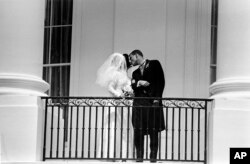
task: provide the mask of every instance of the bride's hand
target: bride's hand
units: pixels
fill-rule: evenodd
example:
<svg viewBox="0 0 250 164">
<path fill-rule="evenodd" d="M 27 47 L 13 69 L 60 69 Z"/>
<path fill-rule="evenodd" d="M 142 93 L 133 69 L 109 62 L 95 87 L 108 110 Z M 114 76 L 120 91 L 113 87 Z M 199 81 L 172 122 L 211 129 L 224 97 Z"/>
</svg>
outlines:
<svg viewBox="0 0 250 164">
<path fill-rule="evenodd" d="M 129 97 L 133 96 L 133 90 L 130 85 L 128 85 L 123 88 L 123 92 L 124 96 Z"/>
<path fill-rule="evenodd" d="M 126 98 L 125 94 L 126 93 L 121 93 L 118 97 L 124 98 L 125 96 Z"/>
<path fill-rule="evenodd" d="M 125 97 L 132 97 L 134 95 L 133 92 L 125 92 L 123 93 Z"/>
</svg>

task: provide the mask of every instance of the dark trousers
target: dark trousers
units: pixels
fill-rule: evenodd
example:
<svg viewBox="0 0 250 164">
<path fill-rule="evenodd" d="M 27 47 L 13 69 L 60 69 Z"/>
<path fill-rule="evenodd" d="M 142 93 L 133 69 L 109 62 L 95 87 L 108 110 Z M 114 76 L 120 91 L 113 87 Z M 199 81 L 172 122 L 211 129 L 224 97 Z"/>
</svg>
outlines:
<svg viewBox="0 0 250 164">
<path fill-rule="evenodd" d="M 140 130 L 134 130 L 134 141 L 137 154 L 137 158 L 141 158 L 142 160 L 144 153 L 144 136 L 145 134 Z M 153 130 L 148 132 L 150 139 L 150 159 L 156 159 L 158 148 L 158 131 Z"/>
</svg>

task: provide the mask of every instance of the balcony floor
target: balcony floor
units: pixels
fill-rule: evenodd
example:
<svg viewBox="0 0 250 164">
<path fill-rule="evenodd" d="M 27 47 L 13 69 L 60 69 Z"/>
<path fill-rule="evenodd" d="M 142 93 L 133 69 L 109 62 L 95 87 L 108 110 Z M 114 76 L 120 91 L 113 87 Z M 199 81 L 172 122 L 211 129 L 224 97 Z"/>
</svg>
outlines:
<svg viewBox="0 0 250 164">
<path fill-rule="evenodd" d="M 112 162 L 110 161 L 96 161 L 90 160 L 92 161 L 86 160 L 70 161 L 64 160 L 66 161 L 48 161 L 50 160 L 43 162 L 39 161 L 41 162 L 3 162 L 0 164 L 77 164 L 81 163 L 88 164 L 112 164 L 116 163 L 119 164 L 117 163 L 132 164 L 136 163 L 140 164 L 138 162 L 132 161 L 123 162 L 121 161 Z M 156 163 L 176 164 L 202 164 L 202 162 L 176 162 L 170 161 L 162 162 L 164 161 L 160 161 Z M 142 163 L 150 163 L 149 161 L 145 161 Z"/>
</svg>

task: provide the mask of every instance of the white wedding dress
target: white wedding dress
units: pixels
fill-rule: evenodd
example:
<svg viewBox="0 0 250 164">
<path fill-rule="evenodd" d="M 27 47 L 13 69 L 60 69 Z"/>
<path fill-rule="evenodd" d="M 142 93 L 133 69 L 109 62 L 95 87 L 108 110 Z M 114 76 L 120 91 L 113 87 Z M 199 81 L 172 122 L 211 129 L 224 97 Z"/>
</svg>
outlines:
<svg viewBox="0 0 250 164">
<path fill-rule="evenodd" d="M 123 104 L 118 102 L 122 101 L 122 99 L 113 99 L 108 106 L 104 108 L 103 125 L 100 125 L 98 138 L 97 158 L 113 158 L 117 159 L 126 158 L 132 158 L 133 152 L 133 134 L 132 119 L 131 121 L 132 115 L 132 111 L 131 107 L 127 107 Z M 123 96 L 124 91 L 132 92 L 131 82 L 127 74 L 127 69 L 117 70 L 116 67 L 107 67 L 107 60 L 106 62 L 106 68 L 101 67 L 99 74 L 99 80 L 98 84 L 105 87 L 109 93 L 110 97 L 119 97 Z M 114 101 L 116 105 L 113 105 Z"/>
</svg>

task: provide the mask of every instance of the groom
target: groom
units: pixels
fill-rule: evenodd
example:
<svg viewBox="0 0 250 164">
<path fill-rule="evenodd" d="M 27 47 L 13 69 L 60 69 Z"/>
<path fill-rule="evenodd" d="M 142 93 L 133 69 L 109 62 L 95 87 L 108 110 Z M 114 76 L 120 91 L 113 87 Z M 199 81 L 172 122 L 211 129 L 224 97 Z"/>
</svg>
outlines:
<svg viewBox="0 0 250 164">
<path fill-rule="evenodd" d="M 165 84 L 164 73 L 161 65 L 158 60 L 144 60 L 143 53 L 139 50 L 133 50 L 129 55 L 130 63 L 134 66 L 139 65 L 139 68 L 134 71 L 132 75 L 132 87 L 134 91 L 135 97 L 142 97 L 146 98 L 151 97 L 158 97 L 156 99 L 134 99 L 133 106 L 132 118 L 132 122 L 134 129 L 134 140 L 137 156 L 137 162 L 142 162 L 144 153 L 144 135 L 149 135 L 150 139 L 150 162 L 156 162 L 158 147 L 158 133 L 165 129 L 164 119 L 162 107 L 162 101 L 158 98 L 162 98 L 162 96 Z"/>
</svg>

